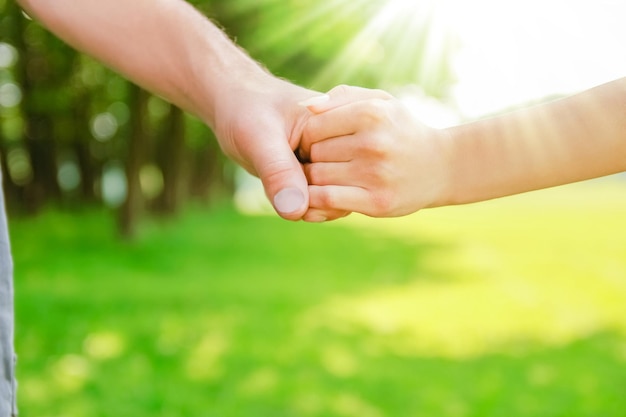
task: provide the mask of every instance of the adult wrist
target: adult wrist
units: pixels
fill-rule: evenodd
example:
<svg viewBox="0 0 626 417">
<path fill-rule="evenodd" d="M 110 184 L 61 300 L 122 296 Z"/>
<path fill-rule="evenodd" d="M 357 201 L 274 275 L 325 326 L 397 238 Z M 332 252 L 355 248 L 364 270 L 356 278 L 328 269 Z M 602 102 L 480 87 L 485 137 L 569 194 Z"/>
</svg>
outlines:
<svg viewBox="0 0 626 417">
<path fill-rule="evenodd" d="M 214 128 L 219 106 L 235 91 L 245 89 L 244 85 L 260 79 L 269 79 L 271 75 L 234 43 L 219 29 L 208 20 L 204 33 L 199 33 L 186 54 L 188 72 L 186 80 L 182 80 L 185 86 L 185 93 L 191 106 L 190 111 L 198 116 L 210 126 Z"/>
</svg>

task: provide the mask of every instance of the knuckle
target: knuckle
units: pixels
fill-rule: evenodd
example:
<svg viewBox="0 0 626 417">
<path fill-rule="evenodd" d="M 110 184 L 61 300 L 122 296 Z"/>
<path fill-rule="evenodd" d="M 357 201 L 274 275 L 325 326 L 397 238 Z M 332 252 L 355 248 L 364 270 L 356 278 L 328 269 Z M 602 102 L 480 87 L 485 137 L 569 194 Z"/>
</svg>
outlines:
<svg viewBox="0 0 626 417">
<path fill-rule="evenodd" d="M 374 136 L 368 140 L 367 146 L 369 154 L 378 160 L 382 158 L 386 155 L 385 142 L 378 136 Z"/>
<path fill-rule="evenodd" d="M 372 187 L 377 190 L 381 189 L 385 189 L 385 188 L 388 183 L 386 178 L 387 176 L 383 169 L 377 166 L 369 172 L 366 178 L 367 183 Z"/>
<path fill-rule="evenodd" d="M 270 184 L 278 183 L 282 179 L 293 176 L 293 167 L 289 160 L 283 159 L 276 159 L 278 160 L 266 162 L 264 165 L 258 166 L 257 165 L 255 170 L 260 176 L 262 181 L 267 188 Z"/>
<path fill-rule="evenodd" d="M 340 84 L 331 89 L 328 93 L 329 95 L 334 96 L 340 96 L 344 95 L 349 94 L 352 89 L 352 87 L 348 85 L 344 84 Z"/>
<path fill-rule="evenodd" d="M 310 145 L 309 152 L 309 157 L 312 162 L 315 162 L 320 160 L 322 155 L 321 154 L 320 149 L 321 149 L 317 143 L 314 143 Z"/>
<path fill-rule="evenodd" d="M 381 191 L 377 191 L 372 194 L 371 199 L 371 205 L 373 212 L 376 217 L 382 217 L 390 215 L 392 211 L 393 207 L 393 202 L 391 193 Z"/>
<path fill-rule="evenodd" d="M 308 180 L 311 185 L 323 185 L 323 174 L 321 168 L 318 164 L 313 163 L 308 165 L 307 172 L 307 176 Z"/>
<path fill-rule="evenodd" d="M 368 155 L 378 162 L 384 161 L 390 158 L 390 155 L 392 151 L 393 145 L 387 136 L 382 132 L 373 132 L 364 139 L 364 143 L 363 145 L 367 151 Z"/>
<path fill-rule="evenodd" d="M 388 105 L 385 100 L 377 99 L 371 99 L 364 102 L 359 111 L 359 115 L 361 119 L 362 123 L 366 124 L 370 128 L 372 128 L 383 124 L 389 119 Z"/>
<path fill-rule="evenodd" d="M 330 208 L 335 207 L 336 203 L 336 201 L 333 194 L 330 190 L 330 189 L 322 187 L 319 191 L 318 196 L 318 201 L 320 205 L 320 207 L 325 208 Z"/>
<path fill-rule="evenodd" d="M 319 129 L 316 118 L 314 116 L 310 117 L 309 117 L 302 130 L 302 138 L 306 140 L 312 140 L 316 135 Z"/>
<path fill-rule="evenodd" d="M 384 90 L 380 89 L 374 89 L 376 90 L 372 90 L 382 99 L 385 100 L 389 100 L 393 99 L 393 96 L 391 94 Z"/>
</svg>

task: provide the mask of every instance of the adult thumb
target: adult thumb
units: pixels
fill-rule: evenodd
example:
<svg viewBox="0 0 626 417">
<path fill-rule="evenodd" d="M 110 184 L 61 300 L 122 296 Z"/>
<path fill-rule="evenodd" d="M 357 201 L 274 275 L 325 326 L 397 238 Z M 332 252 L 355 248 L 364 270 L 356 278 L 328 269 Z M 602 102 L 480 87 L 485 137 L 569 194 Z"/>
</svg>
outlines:
<svg viewBox="0 0 626 417">
<path fill-rule="evenodd" d="M 282 217 L 289 220 L 300 220 L 308 209 L 309 201 L 307 181 L 301 165 L 289 145 L 288 141 L 286 139 L 279 141 L 275 141 L 269 146 L 265 146 L 257 156 L 256 171 L 262 182 L 267 196 L 277 213 Z"/>
</svg>

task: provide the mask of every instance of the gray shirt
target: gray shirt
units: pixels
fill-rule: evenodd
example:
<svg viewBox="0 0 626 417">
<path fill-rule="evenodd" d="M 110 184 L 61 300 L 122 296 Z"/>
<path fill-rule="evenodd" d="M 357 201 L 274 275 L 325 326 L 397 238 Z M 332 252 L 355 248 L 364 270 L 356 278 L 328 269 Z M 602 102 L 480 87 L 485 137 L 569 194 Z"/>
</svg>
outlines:
<svg viewBox="0 0 626 417">
<path fill-rule="evenodd" d="M 2 178 L 0 174 L 0 417 L 9 417 L 17 415 L 16 402 L 15 359 L 14 346 L 13 348 L 14 328 L 13 284 L 12 279 L 13 265 L 11 257 L 10 247 L 2 187 Z"/>
</svg>

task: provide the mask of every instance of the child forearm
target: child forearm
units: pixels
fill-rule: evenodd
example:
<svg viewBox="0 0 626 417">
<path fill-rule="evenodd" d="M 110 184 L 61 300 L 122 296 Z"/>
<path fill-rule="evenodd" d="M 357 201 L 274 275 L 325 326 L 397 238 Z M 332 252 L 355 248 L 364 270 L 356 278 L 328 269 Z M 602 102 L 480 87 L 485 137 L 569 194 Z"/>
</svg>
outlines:
<svg viewBox="0 0 626 417">
<path fill-rule="evenodd" d="M 449 195 L 440 205 L 469 203 L 578 181 L 612 174 L 626 170 L 626 77 L 567 98 L 449 129 L 450 137 L 448 152 L 450 170 Z"/>
</svg>

